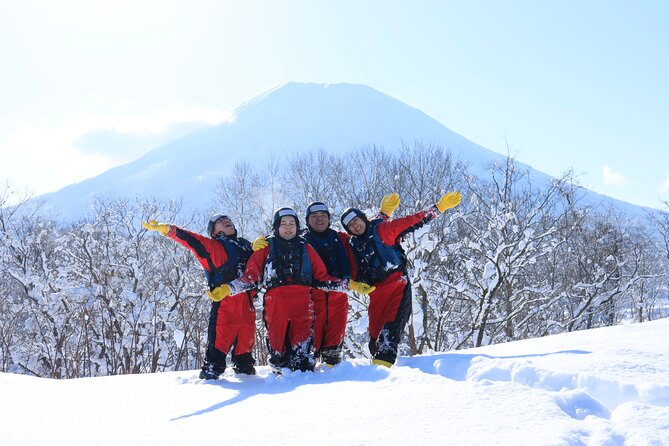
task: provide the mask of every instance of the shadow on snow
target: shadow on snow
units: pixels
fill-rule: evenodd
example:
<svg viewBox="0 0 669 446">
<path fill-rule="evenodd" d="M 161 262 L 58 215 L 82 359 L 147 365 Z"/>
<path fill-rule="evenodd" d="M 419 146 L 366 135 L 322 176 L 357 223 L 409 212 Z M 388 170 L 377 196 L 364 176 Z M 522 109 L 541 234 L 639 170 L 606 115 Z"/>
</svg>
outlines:
<svg viewBox="0 0 669 446">
<path fill-rule="evenodd" d="M 279 376 L 271 374 L 267 377 L 255 376 L 248 376 L 239 377 L 240 381 L 227 381 L 225 376 L 216 381 L 208 381 L 202 384 L 238 391 L 234 397 L 215 404 L 209 407 L 173 418 L 169 421 L 176 421 L 212 412 L 237 403 L 257 395 L 269 395 L 287 393 L 292 391 L 301 386 L 308 385 L 315 385 L 346 381 L 373 382 L 386 378 L 390 373 L 388 369 L 378 366 L 368 366 L 354 365 L 349 362 L 345 361 L 331 369 L 313 372 L 289 372 Z M 192 384 L 200 380 L 184 380 L 182 384 Z"/>
</svg>

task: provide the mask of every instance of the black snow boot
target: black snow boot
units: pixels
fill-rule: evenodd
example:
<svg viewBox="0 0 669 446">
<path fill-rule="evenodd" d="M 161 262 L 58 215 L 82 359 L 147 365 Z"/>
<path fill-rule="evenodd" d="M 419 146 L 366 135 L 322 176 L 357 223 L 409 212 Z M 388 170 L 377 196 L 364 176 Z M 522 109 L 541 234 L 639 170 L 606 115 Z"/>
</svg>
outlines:
<svg viewBox="0 0 669 446">
<path fill-rule="evenodd" d="M 243 366 L 235 365 L 233 368 L 234 372 L 237 374 L 255 375 L 256 371 L 253 365 L 247 366 Z"/>
<path fill-rule="evenodd" d="M 225 366 L 220 367 L 213 363 L 209 362 L 205 362 L 203 366 L 199 375 L 200 379 L 210 380 L 214 380 L 218 379 L 221 374 L 225 371 Z"/>
<path fill-rule="evenodd" d="M 255 360 L 250 352 L 239 355 L 233 355 L 232 360 L 234 364 L 233 368 L 234 372 L 238 374 L 255 375 L 256 371 L 254 367 Z"/>
<path fill-rule="evenodd" d="M 324 347 L 321 351 L 321 361 L 329 366 L 333 366 L 340 363 L 342 359 L 342 351 L 341 346 L 335 346 L 331 347 Z"/>
</svg>

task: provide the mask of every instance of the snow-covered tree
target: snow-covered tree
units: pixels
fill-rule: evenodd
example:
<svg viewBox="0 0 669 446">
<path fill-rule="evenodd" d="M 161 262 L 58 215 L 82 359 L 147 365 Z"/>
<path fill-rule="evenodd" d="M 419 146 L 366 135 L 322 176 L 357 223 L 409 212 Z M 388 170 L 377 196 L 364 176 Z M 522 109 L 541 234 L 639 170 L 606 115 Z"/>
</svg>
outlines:
<svg viewBox="0 0 669 446">
<path fill-rule="evenodd" d="M 557 179 L 546 185 L 531 184 L 527 171 L 520 170 L 512 158 L 508 157 L 505 164 L 493 166 L 490 181 L 480 181 L 470 177 L 465 194 L 470 201 L 459 222 L 460 230 L 448 250 L 457 258 L 454 266 L 457 270 L 455 282 L 449 284 L 457 293 L 456 299 L 461 299 L 463 304 L 458 318 L 465 323 L 457 347 L 469 345 L 477 346 L 536 335 L 536 316 L 543 304 L 547 303 L 550 293 L 545 277 L 538 275 L 535 265 L 543 263 L 565 239 L 560 236 L 560 229 L 572 209 L 571 199 L 573 192 L 569 187 L 569 177 Z"/>
<path fill-rule="evenodd" d="M 278 206 L 290 205 L 300 212 L 313 200 L 325 201 L 332 209 L 332 227 L 340 230 L 339 215 L 345 207 L 354 206 L 373 216 L 383 196 L 396 191 L 403 200 L 394 217 L 400 217 L 429 206 L 445 192 L 460 189 L 464 198 L 460 206 L 406 237 L 402 244 L 407 256 L 414 299 L 406 343 L 400 345 L 402 354 L 442 351 L 619 323 L 624 320 L 642 321 L 669 316 L 669 212 L 653 213 L 647 222 L 626 223 L 619 215 L 598 213 L 579 202 L 579 188 L 571 173 L 544 184 L 533 184 L 512 158 L 492 168 L 489 179 L 474 178 L 445 148 L 416 143 L 392 155 L 373 145 L 341 156 L 320 152 L 270 160 L 265 165 L 239 164 L 211 195 L 217 210 L 232 216 L 240 233 L 251 239 L 270 232 L 272 214 Z M 200 232 L 210 215 L 180 215 L 180 203 L 149 200 L 128 201 L 109 197 L 96 200 L 93 218 L 64 227 L 38 215 L 22 201 L 7 207 L 12 192 L 5 188 L 0 194 L 0 370 L 59 378 L 199 368 L 205 349 L 210 302 L 203 294 L 207 286 L 201 266 L 190 253 L 169 239 L 145 232 L 139 222 L 153 219 Z M 351 296 L 345 351 L 351 357 L 367 356 L 367 296 Z M 268 361 L 259 298 L 255 355 L 260 365 Z"/>
</svg>

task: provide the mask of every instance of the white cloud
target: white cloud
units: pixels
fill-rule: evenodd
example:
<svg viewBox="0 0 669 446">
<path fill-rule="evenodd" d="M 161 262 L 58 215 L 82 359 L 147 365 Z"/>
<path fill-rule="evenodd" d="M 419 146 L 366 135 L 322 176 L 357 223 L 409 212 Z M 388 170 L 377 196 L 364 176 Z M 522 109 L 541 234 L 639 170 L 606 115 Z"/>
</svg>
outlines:
<svg viewBox="0 0 669 446">
<path fill-rule="evenodd" d="M 603 172 L 603 181 L 606 186 L 621 186 L 627 184 L 628 182 L 627 178 L 622 174 L 613 170 L 610 166 L 604 164 L 602 174 Z"/>
<path fill-rule="evenodd" d="M 73 136 L 68 129 L 41 128 L 25 124 L 21 124 L 12 135 L 7 142 L 0 145 L 2 156 L 0 171 L 0 178 L 4 178 L 12 185 L 19 188 L 27 188 L 35 194 L 39 194 L 55 190 L 66 185 L 94 176 L 112 167 L 110 160 L 100 155 L 85 155 L 72 147 Z"/>
<path fill-rule="evenodd" d="M 162 140 L 167 136 L 175 136 L 175 128 L 181 126 L 186 131 L 189 127 L 181 124 L 198 123 L 202 125 L 216 125 L 230 118 L 230 113 L 217 110 L 193 109 L 178 109 L 174 108 L 157 111 L 147 115 L 136 117 L 106 117 L 89 115 L 81 117 L 64 126 L 56 128 L 42 127 L 24 123 L 16 125 L 7 140 L 0 143 L 0 182 L 8 181 L 14 188 L 27 188 L 37 195 L 56 190 L 67 185 L 95 176 L 115 166 L 131 160 L 167 141 Z M 98 134 L 107 132 L 113 137 L 117 138 L 121 137 L 142 142 L 134 148 L 121 151 L 111 143 L 107 145 L 108 151 L 99 137 L 97 147 L 81 147 L 82 138 L 92 134 Z"/>
<path fill-rule="evenodd" d="M 231 112 L 209 109 L 197 109 L 169 108 L 156 111 L 146 115 L 138 116 L 112 117 L 85 116 L 77 120 L 74 125 L 81 129 L 80 134 L 99 129 L 106 129 L 113 128 L 119 133 L 127 133 L 139 135 L 146 134 L 159 134 L 172 125 L 183 122 L 203 122 L 210 125 L 215 125 L 223 122 L 230 118 Z"/>
</svg>

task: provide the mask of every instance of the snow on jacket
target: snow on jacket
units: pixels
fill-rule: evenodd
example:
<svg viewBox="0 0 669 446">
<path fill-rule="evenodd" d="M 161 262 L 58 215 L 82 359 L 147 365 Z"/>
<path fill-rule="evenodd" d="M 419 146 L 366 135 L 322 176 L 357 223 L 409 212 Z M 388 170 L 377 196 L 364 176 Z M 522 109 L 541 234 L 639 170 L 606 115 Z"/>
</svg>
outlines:
<svg viewBox="0 0 669 446">
<path fill-rule="evenodd" d="M 352 235 L 349 240 L 355 260 L 357 268 L 356 280 L 373 285 L 382 281 L 396 271 L 406 272 L 406 256 L 400 244 L 402 238 L 406 235 L 425 225 L 440 214 L 434 205 L 414 214 L 392 220 L 385 220 L 381 218 L 376 218 L 368 223 L 364 233 L 358 236 Z"/>
<path fill-rule="evenodd" d="M 248 289 L 264 287 L 269 288 L 287 285 L 297 285 L 312 286 L 323 290 L 344 291 L 348 290 L 348 280 L 334 277 L 327 273 L 327 269 L 314 248 L 301 236 L 297 236 L 290 240 L 272 237 L 268 238 L 269 245 L 251 254 L 243 275 L 229 284 L 233 293 L 238 293 Z M 274 244 L 281 245 L 291 251 L 299 257 L 300 268 L 290 267 L 284 262 L 277 262 L 277 258 L 272 259 L 270 253 Z M 307 265 L 310 270 L 310 277 L 303 277 Z"/>
</svg>

